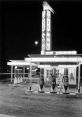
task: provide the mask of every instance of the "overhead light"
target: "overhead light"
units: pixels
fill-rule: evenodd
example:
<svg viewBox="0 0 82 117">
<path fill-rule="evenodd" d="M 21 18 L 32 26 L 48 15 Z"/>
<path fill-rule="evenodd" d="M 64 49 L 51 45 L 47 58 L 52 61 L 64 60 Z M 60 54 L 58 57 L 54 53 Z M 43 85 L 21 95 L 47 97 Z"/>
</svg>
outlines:
<svg viewBox="0 0 82 117">
<path fill-rule="evenodd" d="M 56 55 L 61 55 L 59 54 L 68 55 L 73 55 L 77 54 L 77 51 L 55 51 L 56 53 Z"/>
<path fill-rule="evenodd" d="M 58 67 L 64 68 L 68 67 L 66 68 L 69 68 L 77 67 L 77 65 L 58 65 Z"/>
<path fill-rule="evenodd" d="M 39 62 L 64 62 L 62 63 L 69 62 L 77 62 L 75 63 L 79 62 L 82 62 L 82 58 L 80 57 L 48 57 L 42 58 L 40 57 L 36 58 L 38 57 L 34 58 L 36 57 L 32 58 L 25 58 L 26 61 Z"/>
<path fill-rule="evenodd" d="M 15 69 L 17 69 L 17 66 L 15 66 Z"/>
<path fill-rule="evenodd" d="M 38 65 L 38 68 L 46 68 L 50 67 L 50 65 Z"/>
</svg>

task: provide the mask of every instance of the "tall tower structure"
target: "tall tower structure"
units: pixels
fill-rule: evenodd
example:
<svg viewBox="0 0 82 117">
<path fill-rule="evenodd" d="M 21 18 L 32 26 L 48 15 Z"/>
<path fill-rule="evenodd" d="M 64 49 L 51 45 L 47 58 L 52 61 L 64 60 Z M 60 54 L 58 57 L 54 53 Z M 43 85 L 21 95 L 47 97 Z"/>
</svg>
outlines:
<svg viewBox="0 0 82 117">
<path fill-rule="evenodd" d="M 43 2 L 43 6 L 42 17 L 42 36 L 41 49 L 41 54 L 43 54 L 44 56 L 45 52 L 46 51 L 51 51 L 52 47 L 51 40 L 51 13 L 54 13 L 54 11 L 51 7 L 47 2 Z"/>
</svg>

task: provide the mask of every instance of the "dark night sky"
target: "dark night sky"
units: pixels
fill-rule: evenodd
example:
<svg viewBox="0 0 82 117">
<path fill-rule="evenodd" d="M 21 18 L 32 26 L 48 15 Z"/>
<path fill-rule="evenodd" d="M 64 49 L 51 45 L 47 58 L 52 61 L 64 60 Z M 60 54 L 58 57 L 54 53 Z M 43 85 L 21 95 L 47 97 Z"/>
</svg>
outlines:
<svg viewBox="0 0 82 117">
<path fill-rule="evenodd" d="M 25 2 L 20 1 L 14 2 L 15 1 L 0 2 L 0 44 L 0 54 L 8 59 L 23 59 L 29 54 L 34 53 L 32 54 L 36 54 L 40 53 L 41 47 L 41 21 L 42 5 L 42 1 L 31 0 L 27 1 L 23 1 Z M 52 34 L 53 50 L 76 50 L 79 52 L 77 53 L 82 53 L 82 3 L 80 0 L 79 2 L 75 1 L 66 2 L 64 1 L 58 1 L 50 0 L 49 3 L 53 8 L 55 10 L 55 14 L 53 15 L 52 16 Z M 36 39 L 39 43 L 36 47 L 34 43 L 34 42 Z"/>
</svg>

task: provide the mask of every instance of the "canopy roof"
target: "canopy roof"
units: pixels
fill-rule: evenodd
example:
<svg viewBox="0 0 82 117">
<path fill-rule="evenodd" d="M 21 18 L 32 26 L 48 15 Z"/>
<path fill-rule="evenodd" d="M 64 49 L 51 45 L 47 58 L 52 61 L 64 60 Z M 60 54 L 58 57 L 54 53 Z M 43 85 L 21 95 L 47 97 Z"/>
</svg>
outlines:
<svg viewBox="0 0 82 117">
<path fill-rule="evenodd" d="M 31 63 L 24 60 L 10 60 L 10 62 L 7 62 L 7 65 L 14 66 L 29 66 L 30 64 Z M 33 63 L 32 62 L 32 66 L 35 66 L 37 64 Z"/>
<path fill-rule="evenodd" d="M 62 63 L 63 64 L 75 64 L 82 63 L 82 57 L 81 56 L 76 54 L 74 55 L 48 55 L 34 54 L 30 54 L 32 55 L 27 55 L 29 56 L 24 59 L 26 60 L 10 60 L 8 63 L 7 61 L 7 65 L 14 66 L 29 66 L 31 62 L 32 66 L 36 66 L 38 64 L 36 63 L 40 64 L 39 63 L 43 64 L 41 63 L 48 64 L 52 63 L 53 65 Z"/>
<path fill-rule="evenodd" d="M 63 63 L 67 63 L 65 62 L 70 63 L 81 63 L 82 61 L 82 57 L 81 57 L 77 55 L 41 55 L 37 54 L 39 55 L 33 54 L 31 55 L 28 56 L 30 57 L 26 57 L 25 60 L 25 61 L 30 62 L 41 62 L 46 63 L 44 62 L 49 63 L 58 63 L 56 62 Z"/>
</svg>

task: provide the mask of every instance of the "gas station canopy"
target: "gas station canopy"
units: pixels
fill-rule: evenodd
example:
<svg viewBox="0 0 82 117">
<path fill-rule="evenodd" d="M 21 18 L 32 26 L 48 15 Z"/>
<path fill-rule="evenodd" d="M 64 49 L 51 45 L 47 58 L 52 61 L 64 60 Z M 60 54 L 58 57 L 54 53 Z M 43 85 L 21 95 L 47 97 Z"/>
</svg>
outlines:
<svg viewBox="0 0 82 117">
<path fill-rule="evenodd" d="M 9 60 L 11 61 L 7 62 L 7 65 L 14 66 L 29 66 L 30 64 L 31 63 L 23 60 Z M 32 62 L 32 66 L 35 66 L 37 64 L 33 63 Z"/>
</svg>

